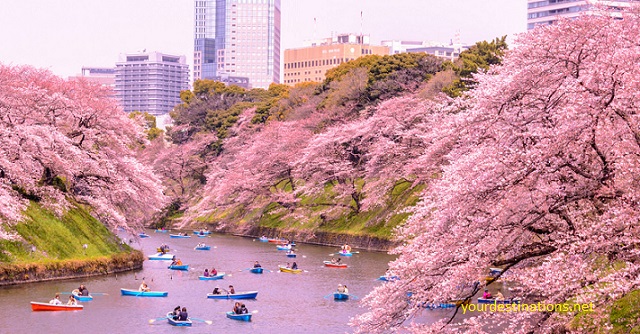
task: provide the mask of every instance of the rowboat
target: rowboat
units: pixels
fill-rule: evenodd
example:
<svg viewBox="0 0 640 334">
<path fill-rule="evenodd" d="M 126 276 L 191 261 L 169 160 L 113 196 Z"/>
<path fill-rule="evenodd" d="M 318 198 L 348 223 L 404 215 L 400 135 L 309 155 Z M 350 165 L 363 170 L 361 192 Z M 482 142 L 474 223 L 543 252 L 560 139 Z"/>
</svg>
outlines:
<svg viewBox="0 0 640 334">
<path fill-rule="evenodd" d="M 456 307 L 456 304 L 452 303 L 431 303 L 423 302 L 420 306 L 427 309 L 439 309 L 452 308 Z"/>
<path fill-rule="evenodd" d="M 490 272 L 490 275 L 496 275 L 500 273 L 502 273 L 503 269 L 499 268 L 489 268 Z"/>
<path fill-rule="evenodd" d="M 207 294 L 207 298 L 216 299 L 254 299 L 257 297 L 258 291 L 248 291 L 246 292 L 240 292 L 233 294 L 210 294 L 212 293 Z"/>
<path fill-rule="evenodd" d="M 341 251 L 337 253 L 338 255 L 343 256 L 349 256 L 349 257 L 353 255 L 353 253 L 346 251 Z"/>
<path fill-rule="evenodd" d="M 262 242 L 269 242 L 269 239 L 266 237 L 260 237 L 258 240 Z"/>
<path fill-rule="evenodd" d="M 167 230 L 163 229 L 158 229 L 154 230 L 154 233 L 167 233 Z"/>
<path fill-rule="evenodd" d="M 174 255 L 169 253 L 162 254 L 160 251 L 159 253 L 151 255 L 148 256 L 148 259 L 151 260 L 172 260 Z"/>
<path fill-rule="evenodd" d="M 189 265 L 171 265 L 167 267 L 169 268 L 167 269 L 176 270 L 188 271 L 188 269 Z"/>
<path fill-rule="evenodd" d="M 128 296 L 149 297 L 167 297 L 169 292 L 165 291 L 142 291 L 130 289 L 127 289 L 121 288 L 121 294 L 124 296 Z"/>
<path fill-rule="evenodd" d="M 249 271 L 252 273 L 258 274 L 262 274 L 264 269 L 260 267 L 256 267 L 258 268 L 251 268 Z"/>
<path fill-rule="evenodd" d="M 295 253 L 289 252 L 285 255 L 288 257 L 292 258 L 296 258 L 297 256 Z"/>
<path fill-rule="evenodd" d="M 292 246 L 288 244 L 286 245 L 278 245 L 276 246 L 277 250 L 291 250 L 292 248 Z"/>
<path fill-rule="evenodd" d="M 345 301 L 349 299 L 349 294 L 345 293 L 336 292 L 332 295 L 334 295 L 334 300 L 343 300 Z"/>
<path fill-rule="evenodd" d="M 225 273 L 224 272 L 220 272 L 215 275 L 207 276 L 200 275 L 199 278 L 201 280 L 216 280 L 223 279 L 225 275 Z"/>
<path fill-rule="evenodd" d="M 81 301 L 89 301 L 93 300 L 93 297 L 91 295 L 87 296 L 78 295 L 77 293 L 72 291 L 71 295 L 72 294 L 76 300 Z"/>
<path fill-rule="evenodd" d="M 168 312 L 166 316 L 168 323 L 174 326 L 192 326 L 192 322 L 188 317 L 186 321 L 173 320 L 173 314 L 172 312 Z"/>
<path fill-rule="evenodd" d="M 32 311 L 70 311 L 83 310 L 83 305 L 66 305 L 64 304 L 58 305 L 46 303 L 36 302 L 31 302 L 31 305 Z"/>
<path fill-rule="evenodd" d="M 282 272 L 290 273 L 294 273 L 297 274 L 302 273 L 303 270 L 301 269 L 293 269 L 285 267 L 280 266 L 279 269 Z"/>
<path fill-rule="evenodd" d="M 393 275 L 394 276 L 380 276 L 378 279 L 382 281 L 395 281 L 401 279 L 397 276 Z"/>
<path fill-rule="evenodd" d="M 144 233 L 139 233 L 139 237 L 142 238 L 149 238 L 150 236 L 148 234 Z"/>
<path fill-rule="evenodd" d="M 347 264 L 343 263 L 334 263 L 330 261 L 323 261 L 323 262 L 326 267 L 337 268 L 347 268 L 348 266 Z"/>
<path fill-rule="evenodd" d="M 193 249 L 198 250 L 210 250 L 211 248 L 211 246 L 199 246 L 201 247 L 196 247 Z"/>
<path fill-rule="evenodd" d="M 209 235 L 213 232 L 209 231 L 193 231 L 193 234 L 200 235 Z"/>
<path fill-rule="evenodd" d="M 492 299 L 478 298 L 478 303 L 481 304 L 520 304 L 520 299 L 515 298 L 509 299 L 501 299 L 503 300 Z"/>
<path fill-rule="evenodd" d="M 230 311 L 226 313 L 227 318 L 235 320 L 247 321 L 251 321 L 251 316 L 253 315 L 249 313 L 243 314 L 237 314 L 233 312 Z"/>
<path fill-rule="evenodd" d="M 286 243 L 286 240 L 284 239 L 274 239 L 272 238 L 267 240 L 269 241 L 267 242 L 272 243 L 276 243 L 280 244 L 282 243 Z"/>
<path fill-rule="evenodd" d="M 177 234 L 179 235 L 174 234 L 170 234 L 170 238 L 191 238 L 191 236 L 187 235 L 183 235 Z"/>
</svg>

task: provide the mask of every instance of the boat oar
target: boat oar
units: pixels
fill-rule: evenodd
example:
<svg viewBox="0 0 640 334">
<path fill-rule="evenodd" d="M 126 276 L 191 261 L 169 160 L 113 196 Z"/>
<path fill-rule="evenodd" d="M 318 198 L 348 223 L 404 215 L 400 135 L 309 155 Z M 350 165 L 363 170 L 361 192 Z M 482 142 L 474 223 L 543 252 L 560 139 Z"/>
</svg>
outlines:
<svg viewBox="0 0 640 334">
<path fill-rule="evenodd" d="M 333 297 L 333 293 L 329 294 L 323 297 L 325 299 L 329 299 L 332 295 Z"/>
<path fill-rule="evenodd" d="M 348 294 L 349 296 L 355 300 L 357 300 L 360 298 L 357 296 L 352 294 Z"/>
<path fill-rule="evenodd" d="M 213 322 L 210 320 L 206 320 L 198 318 L 192 317 L 191 317 L 188 319 L 193 320 L 205 323 L 209 325 L 211 325 Z"/>
<path fill-rule="evenodd" d="M 155 322 L 156 321 L 167 319 L 167 317 L 165 316 L 163 317 L 159 317 L 154 319 L 150 319 L 149 322 L 149 324 L 151 324 Z"/>
</svg>

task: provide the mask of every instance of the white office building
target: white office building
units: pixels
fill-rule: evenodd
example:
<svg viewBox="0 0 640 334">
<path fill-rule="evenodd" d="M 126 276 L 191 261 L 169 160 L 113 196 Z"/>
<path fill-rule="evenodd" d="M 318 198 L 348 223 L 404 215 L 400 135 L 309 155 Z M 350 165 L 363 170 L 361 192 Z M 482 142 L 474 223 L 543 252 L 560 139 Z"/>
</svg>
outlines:
<svg viewBox="0 0 640 334">
<path fill-rule="evenodd" d="M 165 54 L 158 52 L 145 52 L 133 54 L 121 54 L 115 69 L 115 93 L 125 112 L 141 111 L 157 116 L 169 113 L 175 106 L 181 103 L 180 96 L 180 91 L 189 89 L 189 71 L 185 56 L 178 56 Z"/>
</svg>

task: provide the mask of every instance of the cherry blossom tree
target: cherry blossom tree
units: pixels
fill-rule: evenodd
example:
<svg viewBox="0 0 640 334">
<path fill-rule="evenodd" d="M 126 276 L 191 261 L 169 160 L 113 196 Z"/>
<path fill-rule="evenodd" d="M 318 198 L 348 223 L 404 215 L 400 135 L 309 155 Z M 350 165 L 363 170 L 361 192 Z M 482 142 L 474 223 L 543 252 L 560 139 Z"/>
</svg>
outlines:
<svg viewBox="0 0 640 334">
<path fill-rule="evenodd" d="M 0 208 L 0 219 L 10 222 L 20 220 L 20 211 L 25 208 L 29 200 L 38 201 L 57 212 L 62 213 L 71 200 L 90 205 L 95 215 L 107 224 L 138 225 L 165 200 L 159 180 L 135 158 L 132 149 L 145 142 L 140 125 L 129 119 L 109 96 L 109 91 L 94 84 L 81 80 L 66 81 L 53 75 L 47 71 L 24 66 L 15 67 L 0 65 L 0 195 L 3 204 Z"/>
<path fill-rule="evenodd" d="M 414 161 L 440 163 L 441 177 L 431 181 L 423 199 L 405 225 L 398 229 L 401 246 L 393 251 L 400 256 L 389 266 L 402 280 L 378 288 L 364 300 L 370 311 L 352 320 L 359 332 L 383 332 L 402 326 L 417 332 L 486 331 L 489 325 L 507 332 L 559 332 L 569 329 L 590 331 L 589 327 L 568 327 L 577 312 L 482 313 L 463 321 L 447 319 L 428 325 L 407 325 L 406 320 L 418 312 L 417 303 L 472 298 L 484 284 L 473 284 L 485 276 L 489 267 L 501 266 L 515 293 L 526 303 L 593 303 L 596 311 L 590 315 L 595 324 L 608 326 L 607 308 L 616 299 L 640 287 L 640 233 L 638 221 L 640 214 L 640 121 L 638 111 L 640 78 L 638 36 L 640 32 L 640 15 L 635 11 L 628 11 L 621 20 L 613 20 L 608 14 L 587 16 L 536 29 L 518 38 L 515 49 L 508 52 L 503 64 L 477 77 L 478 86 L 455 104 L 462 106 L 457 112 L 441 113 L 442 123 L 450 129 L 431 128 L 425 135 L 444 134 L 433 149 L 425 149 L 424 157 Z"/>
</svg>

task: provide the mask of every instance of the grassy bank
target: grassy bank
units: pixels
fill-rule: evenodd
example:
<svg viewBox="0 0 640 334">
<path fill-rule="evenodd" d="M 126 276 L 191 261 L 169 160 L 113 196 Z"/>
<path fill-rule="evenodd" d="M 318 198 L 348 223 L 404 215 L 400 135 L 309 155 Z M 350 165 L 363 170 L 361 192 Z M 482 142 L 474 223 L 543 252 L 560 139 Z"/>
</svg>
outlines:
<svg viewBox="0 0 640 334">
<path fill-rule="evenodd" d="M 286 208 L 275 202 L 266 203 L 257 209 L 249 210 L 239 205 L 225 210 L 218 210 L 206 216 L 199 217 L 198 221 L 204 224 L 225 225 L 227 230 L 236 228 L 241 231 L 245 226 L 264 227 L 284 231 L 308 231 L 357 236 L 367 236 L 390 240 L 394 228 L 406 220 L 409 214 L 402 209 L 413 206 L 418 202 L 420 193 L 424 189 L 424 185 L 412 186 L 411 182 L 404 180 L 400 180 L 388 191 L 388 200 L 367 210 L 355 211 L 353 200 L 337 198 L 332 185 L 327 185 L 322 193 L 312 196 L 300 196 L 298 204 L 294 207 Z M 286 190 L 287 184 L 278 185 Z"/>
<path fill-rule="evenodd" d="M 31 202 L 24 214 L 25 220 L 13 226 L 4 226 L 5 230 L 13 232 L 21 236 L 15 240 L 0 240 L 0 284 L 13 284 L 23 282 L 104 274 L 136 268 L 140 267 L 144 258 L 142 254 L 125 244 L 121 244 L 119 238 L 113 234 L 99 221 L 92 217 L 84 207 L 76 205 L 69 209 L 62 217 L 58 217 L 35 202 Z"/>
</svg>

